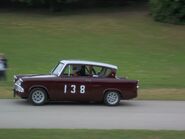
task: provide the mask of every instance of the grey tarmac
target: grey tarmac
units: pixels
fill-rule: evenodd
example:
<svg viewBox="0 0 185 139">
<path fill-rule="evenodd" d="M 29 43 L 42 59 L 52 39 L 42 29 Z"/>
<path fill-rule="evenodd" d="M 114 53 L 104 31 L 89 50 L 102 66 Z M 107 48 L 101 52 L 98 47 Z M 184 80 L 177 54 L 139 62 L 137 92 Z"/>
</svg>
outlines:
<svg viewBox="0 0 185 139">
<path fill-rule="evenodd" d="M 0 128 L 61 128 L 74 129 L 78 128 L 83 129 L 83 128 L 90 129 L 137 129 L 160 130 L 185 130 L 185 101 L 142 101 L 136 100 L 122 101 L 120 106 L 113 107 L 105 106 L 102 104 L 90 104 L 68 103 L 52 103 L 42 106 L 33 106 L 29 104 L 26 100 L 16 99 L 0 99 Z"/>
</svg>

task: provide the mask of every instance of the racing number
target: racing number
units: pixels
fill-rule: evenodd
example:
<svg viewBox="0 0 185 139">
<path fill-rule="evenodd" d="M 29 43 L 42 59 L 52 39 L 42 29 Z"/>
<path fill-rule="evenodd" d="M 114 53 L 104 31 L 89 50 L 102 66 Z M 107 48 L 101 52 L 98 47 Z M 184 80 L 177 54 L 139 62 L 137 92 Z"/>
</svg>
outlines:
<svg viewBox="0 0 185 139">
<path fill-rule="evenodd" d="M 76 93 L 76 85 L 71 85 L 71 93 Z"/>
<path fill-rule="evenodd" d="M 65 84 L 64 87 L 64 93 L 67 93 L 68 88 L 70 89 L 70 92 L 74 94 L 75 92 L 76 94 L 76 87 L 77 89 L 76 85 L 71 85 L 68 87 L 68 85 Z M 85 93 L 85 85 L 80 85 L 80 93 L 83 94 Z"/>
<path fill-rule="evenodd" d="M 80 88 L 80 93 L 83 94 L 85 93 L 85 85 L 81 85 Z"/>
</svg>

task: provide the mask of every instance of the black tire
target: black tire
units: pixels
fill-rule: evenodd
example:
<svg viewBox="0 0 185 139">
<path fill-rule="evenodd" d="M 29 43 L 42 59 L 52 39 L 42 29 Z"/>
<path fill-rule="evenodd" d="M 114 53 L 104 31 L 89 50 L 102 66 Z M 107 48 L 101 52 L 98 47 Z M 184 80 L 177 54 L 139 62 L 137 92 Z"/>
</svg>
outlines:
<svg viewBox="0 0 185 139">
<path fill-rule="evenodd" d="M 105 93 L 104 98 L 104 104 L 108 105 L 109 106 L 115 106 L 119 105 L 120 101 L 120 94 L 116 91 L 109 91 Z"/>
<path fill-rule="evenodd" d="M 44 105 L 46 103 L 47 99 L 47 94 L 45 90 L 41 88 L 35 88 L 31 90 L 30 93 L 29 97 L 29 101 L 31 104 L 39 106 L 40 105 Z"/>
</svg>

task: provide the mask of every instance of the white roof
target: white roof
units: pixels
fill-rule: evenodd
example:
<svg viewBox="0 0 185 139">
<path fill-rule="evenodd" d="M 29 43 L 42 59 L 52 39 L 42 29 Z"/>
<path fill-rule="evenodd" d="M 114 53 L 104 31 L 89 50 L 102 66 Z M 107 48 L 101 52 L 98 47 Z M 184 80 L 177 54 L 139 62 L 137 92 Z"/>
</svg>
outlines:
<svg viewBox="0 0 185 139">
<path fill-rule="evenodd" d="M 117 66 L 105 63 L 91 61 L 77 60 L 64 60 L 60 61 L 61 63 L 68 64 L 77 64 L 92 65 L 106 67 L 114 69 L 115 69 L 119 68 Z"/>
</svg>

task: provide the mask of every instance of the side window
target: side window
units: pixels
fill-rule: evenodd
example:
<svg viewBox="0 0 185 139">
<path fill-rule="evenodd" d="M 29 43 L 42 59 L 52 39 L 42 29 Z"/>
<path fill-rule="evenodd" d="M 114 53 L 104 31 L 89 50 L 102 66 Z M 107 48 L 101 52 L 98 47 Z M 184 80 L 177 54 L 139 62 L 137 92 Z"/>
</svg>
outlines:
<svg viewBox="0 0 185 139">
<path fill-rule="evenodd" d="M 98 66 L 92 66 L 91 69 L 91 73 L 93 76 L 94 77 L 100 77 L 100 76 L 102 72 L 103 68 Z"/>
<path fill-rule="evenodd" d="M 94 66 L 93 68 L 95 72 L 96 75 L 99 75 L 102 70 L 102 67 Z"/>
<path fill-rule="evenodd" d="M 109 77 L 111 75 L 112 71 L 111 69 L 106 69 L 105 76 L 105 77 Z"/>
<path fill-rule="evenodd" d="M 73 76 L 79 77 L 82 76 L 86 76 L 86 66 L 84 65 L 72 65 L 72 70 Z"/>
<path fill-rule="evenodd" d="M 111 69 L 103 67 L 90 65 L 81 65 L 74 64 L 70 65 L 67 65 L 64 70 L 62 74 L 62 75 L 67 76 L 81 77 L 84 76 L 99 77 L 103 77 L 107 78 L 111 77 L 115 77 L 115 72 Z"/>
<path fill-rule="evenodd" d="M 63 74 L 61 75 L 70 76 L 73 74 L 72 71 L 72 65 L 67 65 L 64 70 Z"/>
<path fill-rule="evenodd" d="M 113 77 L 116 75 L 113 75 L 113 73 L 112 69 L 107 68 L 103 67 L 93 66 L 92 71 L 93 78 L 94 77 L 105 77 L 106 78 Z"/>
<path fill-rule="evenodd" d="M 86 76 L 91 76 L 92 74 L 92 70 L 91 72 L 92 66 L 86 65 L 85 68 L 85 72 Z"/>
</svg>

